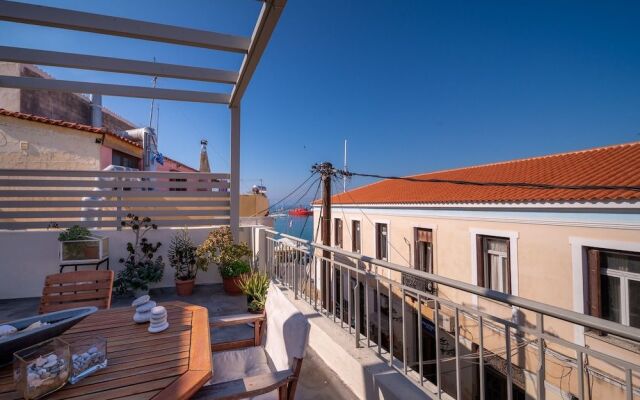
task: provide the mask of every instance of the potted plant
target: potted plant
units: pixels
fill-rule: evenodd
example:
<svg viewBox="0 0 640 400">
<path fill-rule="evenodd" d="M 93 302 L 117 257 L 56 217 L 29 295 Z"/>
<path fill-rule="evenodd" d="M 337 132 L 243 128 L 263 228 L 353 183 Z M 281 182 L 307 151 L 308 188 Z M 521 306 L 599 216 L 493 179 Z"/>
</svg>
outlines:
<svg viewBox="0 0 640 400">
<path fill-rule="evenodd" d="M 190 236 L 187 227 L 177 232 L 173 237 L 168 250 L 168 259 L 170 264 L 175 270 L 175 277 L 176 291 L 179 296 L 188 296 L 192 294 L 197 274 L 199 270 L 207 271 L 208 267 L 207 264 L 198 263 L 196 250 L 198 249 L 194 244 Z"/>
<path fill-rule="evenodd" d="M 211 263 L 217 264 L 222 277 L 225 291 L 229 294 L 241 294 L 242 292 L 238 286 L 239 277 L 243 274 L 250 272 L 250 266 L 244 259 L 251 255 L 251 251 L 246 243 L 234 243 L 230 227 L 223 227 L 212 230 L 209 234 L 207 238 L 197 249 L 198 263 L 201 265 L 207 265 Z"/>
<path fill-rule="evenodd" d="M 256 271 L 249 273 L 241 276 L 239 286 L 242 291 L 247 297 L 248 311 L 252 313 L 263 313 L 265 306 L 267 293 L 269 286 L 269 278 L 266 274 Z"/>
<path fill-rule="evenodd" d="M 242 290 L 240 286 L 240 282 L 242 275 L 246 274 L 252 270 L 248 262 L 244 260 L 234 260 L 227 264 L 221 265 L 218 267 L 223 280 L 223 286 L 226 293 L 234 295 L 238 295 L 242 293 Z"/>
<path fill-rule="evenodd" d="M 108 248 L 108 238 L 104 238 L 92 235 L 87 228 L 75 225 L 61 232 L 58 237 L 60 244 L 60 261 L 65 262 L 95 260 L 100 260 L 107 256 Z"/>
<path fill-rule="evenodd" d="M 153 245 L 145 236 L 150 230 L 157 230 L 157 225 L 151 223 L 151 219 L 147 217 L 141 218 L 132 214 L 128 214 L 125 220 L 121 223 L 123 227 L 129 227 L 135 235 L 135 241 L 127 243 L 127 248 L 128 256 L 119 260 L 124 266 L 124 269 L 118 272 L 114 285 L 117 293 L 122 294 L 132 291 L 136 297 L 148 293 L 150 283 L 155 283 L 160 282 L 163 276 L 164 268 L 164 262 L 162 256 L 154 256 L 161 245 L 160 241 Z"/>
</svg>

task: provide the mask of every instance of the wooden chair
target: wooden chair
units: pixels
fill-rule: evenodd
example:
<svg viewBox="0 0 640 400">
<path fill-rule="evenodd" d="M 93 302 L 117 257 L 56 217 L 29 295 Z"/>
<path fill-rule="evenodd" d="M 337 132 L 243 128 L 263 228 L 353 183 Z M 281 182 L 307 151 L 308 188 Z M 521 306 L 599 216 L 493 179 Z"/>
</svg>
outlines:
<svg viewBox="0 0 640 400">
<path fill-rule="evenodd" d="M 44 286 L 39 308 L 39 314 L 63 310 L 77 307 L 94 306 L 105 309 L 109 309 L 111 304 L 111 300 L 114 277 L 114 272 L 110 270 L 101 270 L 97 271 L 80 271 L 63 273 L 48 275 L 45 280 Z"/>
<path fill-rule="evenodd" d="M 246 314 L 215 318 L 210 322 L 211 328 L 216 328 L 254 322 L 254 338 L 222 343 L 212 344 L 213 358 L 213 379 L 197 393 L 192 399 L 222 400 L 248 398 L 264 400 L 270 399 L 293 400 L 308 340 L 310 325 L 305 316 L 299 311 L 272 282 L 269 289 L 264 315 Z"/>
</svg>

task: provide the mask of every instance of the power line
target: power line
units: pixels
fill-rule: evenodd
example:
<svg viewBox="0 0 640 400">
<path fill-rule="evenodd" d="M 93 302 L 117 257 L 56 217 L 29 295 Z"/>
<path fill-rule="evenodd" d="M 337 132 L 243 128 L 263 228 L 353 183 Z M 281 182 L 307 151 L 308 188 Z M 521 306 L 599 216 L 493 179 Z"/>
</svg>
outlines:
<svg viewBox="0 0 640 400">
<path fill-rule="evenodd" d="M 274 207 L 280 204 L 286 200 L 295 193 L 317 174 L 315 173 L 317 172 L 312 172 L 310 176 L 283 198 L 279 201 L 262 210 L 257 212 L 252 215 L 255 216 L 264 212 L 268 211 Z"/>
<path fill-rule="evenodd" d="M 309 216 L 307 216 L 302 227 L 299 237 L 302 237 L 308 221 L 310 219 Z M 322 180 L 318 179 L 318 185 L 316 189 L 316 191 L 313 198 L 316 199 L 321 185 L 321 181 Z"/>
<path fill-rule="evenodd" d="M 401 180 L 419 183 L 444 183 L 460 185 L 479 186 L 516 187 L 531 189 L 548 189 L 585 190 L 619 190 L 640 191 L 640 186 L 614 185 L 564 185 L 541 183 L 519 182 L 505 182 L 455 180 L 449 179 L 427 178 L 420 178 L 393 176 L 387 176 L 376 174 L 361 173 L 336 169 L 334 173 L 349 177 L 355 176 L 395 180 Z"/>
<path fill-rule="evenodd" d="M 304 192 L 293 204 L 294 206 L 303 204 L 301 202 L 303 198 L 307 195 L 313 186 L 316 182 L 317 181 L 312 181 L 311 183 Z M 317 179 L 318 183 L 320 180 L 318 177 Z"/>
</svg>

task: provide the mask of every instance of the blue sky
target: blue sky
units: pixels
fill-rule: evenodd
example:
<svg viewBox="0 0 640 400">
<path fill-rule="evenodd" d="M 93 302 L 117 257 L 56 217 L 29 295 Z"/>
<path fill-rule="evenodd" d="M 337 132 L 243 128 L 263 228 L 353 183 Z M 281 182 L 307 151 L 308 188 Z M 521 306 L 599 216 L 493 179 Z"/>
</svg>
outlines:
<svg viewBox="0 0 640 400">
<path fill-rule="evenodd" d="M 290 0 L 242 103 L 242 190 L 263 179 L 274 202 L 307 177 L 312 163 L 328 160 L 341 165 L 343 140 L 349 139 L 349 164 L 354 171 L 384 174 L 409 174 L 640 140 L 640 2 L 634 1 L 390 1 L 314 1 Z M 9 23 L 0 23 L 0 44 L 146 60 L 236 69 L 242 57 L 208 50 Z M 89 1 L 54 0 L 30 2 L 249 36 L 261 4 L 253 0 L 183 1 L 178 8 L 172 1 Z M 197 166 L 200 138 L 208 137 L 213 170 L 229 171 L 229 113 L 225 106 L 160 101 L 160 151 L 185 163 Z M 57 78 L 150 86 L 151 78 L 44 67 Z M 103 104 L 137 124 L 148 124 L 150 100 L 106 97 Z M 223 85 L 159 79 L 159 87 L 228 91 Z M 350 186 L 368 182 L 357 178 Z"/>
</svg>

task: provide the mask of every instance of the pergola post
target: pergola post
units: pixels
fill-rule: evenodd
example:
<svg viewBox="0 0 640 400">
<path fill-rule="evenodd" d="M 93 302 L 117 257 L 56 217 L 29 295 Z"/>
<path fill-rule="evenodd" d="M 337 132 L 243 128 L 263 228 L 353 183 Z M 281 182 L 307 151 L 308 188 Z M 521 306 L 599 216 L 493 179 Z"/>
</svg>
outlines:
<svg viewBox="0 0 640 400">
<path fill-rule="evenodd" d="M 231 161 L 230 170 L 230 225 L 234 240 L 239 243 L 239 225 L 240 219 L 239 215 L 240 207 L 240 104 L 230 106 L 231 122 L 231 153 L 230 157 Z"/>
</svg>

